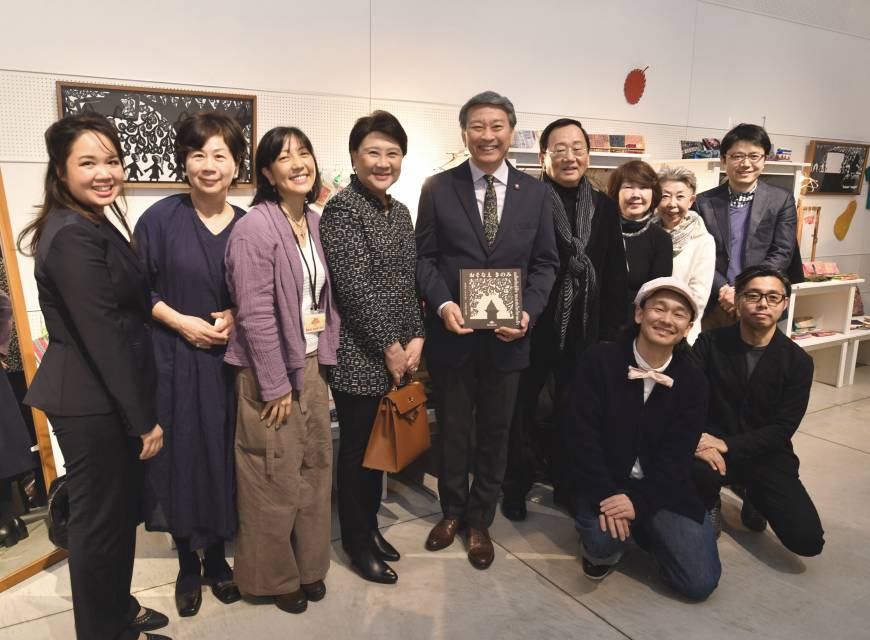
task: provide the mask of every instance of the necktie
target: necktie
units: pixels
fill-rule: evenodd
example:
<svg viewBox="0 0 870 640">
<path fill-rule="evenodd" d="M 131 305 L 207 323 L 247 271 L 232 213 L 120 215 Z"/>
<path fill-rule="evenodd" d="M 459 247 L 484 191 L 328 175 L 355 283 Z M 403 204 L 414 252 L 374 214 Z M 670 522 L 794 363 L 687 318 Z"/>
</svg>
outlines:
<svg viewBox="0 0 870 640">
<path fill-rule="evenodd" d="M 489 245 L 493 245 L 498 229 L 497 202 L 497 198 L 494 186 L 494 176 L 490 175 L 485 175 L 486 189 L 483 207 L 483 223 L 485 236 Z"/>
<path fill-rule="evenodd" d="M 628 366 L 628 379 L 631 380 L 647 378 L 652 380 L 667 387 L 672 387 L 674 383 L 674 379 L 658 371 L 650 370 L 646 370 L 631 366 Z"/>
</svg>

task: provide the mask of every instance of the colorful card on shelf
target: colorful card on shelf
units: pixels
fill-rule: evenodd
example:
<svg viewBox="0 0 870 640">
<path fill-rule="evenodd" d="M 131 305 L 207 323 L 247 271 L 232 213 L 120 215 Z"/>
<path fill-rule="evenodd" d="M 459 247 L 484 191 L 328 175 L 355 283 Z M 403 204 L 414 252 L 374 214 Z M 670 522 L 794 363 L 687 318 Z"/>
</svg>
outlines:
<svg viewBox="0 0 870 640">
<path fill-rule="evenodd" d="M 610 152 L 610 136 L 606 134 L 590 134 L 590 151 L 606 152 Z"/>
<path fill-rule="evenodd" d="M 521 270 L 517 268 L 505 269 L 460 269 L 460 306 L 465 322 L 465 327 L 475 329 L 493 329 L 504 326 L 514 328 L 519 328 L 522 315 L 522 293 Z"/>
</svg>

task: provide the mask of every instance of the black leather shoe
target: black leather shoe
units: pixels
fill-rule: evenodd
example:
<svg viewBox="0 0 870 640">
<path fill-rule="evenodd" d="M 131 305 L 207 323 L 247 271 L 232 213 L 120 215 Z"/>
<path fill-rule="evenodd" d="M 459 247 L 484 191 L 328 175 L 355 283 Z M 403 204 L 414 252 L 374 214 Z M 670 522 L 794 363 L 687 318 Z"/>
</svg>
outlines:
<svg viewBox="0 0 870 640">
<path fill-rule="evenodd" d="M 298 614 L 304 612 L 307 608 L 308 599 L 301 588 L 291 593 L 278 595 L 274 597 L 275 603 L 278 608 L 289 613 Z"/>
<path fill-rule="evenodd" d="M 741 520 L 745 527 L 750 530 L 756 532 L 761 532 L 765 530 L 767 526 L 767 520 L 759 513 L 748 499 L 744 497 L 741 512 Z"/>
<path fill-rule="evenodd" d="M 178 613 L 182 617 L 190 617 L 196 615 L 200 608 L 202 601 L 202 591 L 199 574 L 184 574 L 179 572 L 176 582 L 175 589 L 175 602 Z"/>
<path fill-rule="evenodd" d="M 365 580 L 377 583 L 386 584 L 393 584 L 397 582 L 398 577 L 395 571 L 379 558 L 375 554 L 371 549 L 365 549 L 350 554 L 351 563 Z"/>
<path fill-rule="evenodd" d="M 501 511 L 505 518 L 512 521 L 524 521 L 527 517 L 527 509 L 524 496 L 516 496 L 506 495 L 502 497 Z"/>
<path fill-rule="evenodd" d="M 379 530 L 375 529 L 373 536 L 373 551 L 381 560 L 395 562 L 400 560 L 400 554 L 382 535 Z"/>
<path fill-rule="evenodd" d="M 144 612 L 137 617 L 128 627 L 132 630 L 137 631 L 142 633 L 155 630 L 160 629 L 168 625 L 169 621 L 167 616 L 159 612 L 149 608 L 144 608 Z M 158 638 L 163 636 L 154 636 Z"/>
<path fill-rule="evenodd" d="M 146 633 L 145 636 L 146 636 L 146 640 L 172 640 L 172 638 L 168 636 L 157 634 Z"/>
<path fill-rule="evenodd" d="M 301 589 L 309 601 L 317 602 L 323 599 L 326 594 L 326 587 L 323 580 L 319 580 L 315 582 L 307 584 L 301 584 Z"/>
<path fill-rule="evenodd" d="M 234 582 L 231 569 L 221 575 L 215 576 L 203 575 L 203 581 L 210 586 L 212 592 L 217 599 L 225 604 L 230 604 L 241 600 L 241 594 Z"/>
</svg>

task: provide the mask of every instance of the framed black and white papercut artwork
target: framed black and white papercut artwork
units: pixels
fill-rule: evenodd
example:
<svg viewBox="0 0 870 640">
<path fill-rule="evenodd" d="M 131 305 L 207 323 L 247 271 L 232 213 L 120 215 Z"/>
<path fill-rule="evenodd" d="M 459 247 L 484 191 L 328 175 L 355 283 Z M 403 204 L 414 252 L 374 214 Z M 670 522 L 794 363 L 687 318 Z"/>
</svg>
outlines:
<svg viewBox="0 0 870 640">
<path fill-rule="evenodd" d="M 226 114 L 239 122 L 247 142 L 246 160 L 240 169 L 237 186 L 253 185 L 252 161 L 255 153 L 256 129 L 256 95 L 229 94 L 123 86 L 91 84 L 57 81 L 58 108 L 60 117 L 78 113 L 96 113 L 104 116 L 112 122 L 118 131 L 123 149 L 126 183 L 138 187 L 154 187 L 180 186 L 184 184 L 182 168 L 176 166 L 174 153 L 176 126 L 185 119 L 199 112 L 208 111 Z"/>
<path fill-rule="evenodd" d="M 808 147 L 806 160 L 810 165 L 808 173 L 818 184 L 805 192 L 814 195 L 856 195 L 860 193 L 868 155 L 868 145 L 838 142 L 811 140 Z"/>
</svg>

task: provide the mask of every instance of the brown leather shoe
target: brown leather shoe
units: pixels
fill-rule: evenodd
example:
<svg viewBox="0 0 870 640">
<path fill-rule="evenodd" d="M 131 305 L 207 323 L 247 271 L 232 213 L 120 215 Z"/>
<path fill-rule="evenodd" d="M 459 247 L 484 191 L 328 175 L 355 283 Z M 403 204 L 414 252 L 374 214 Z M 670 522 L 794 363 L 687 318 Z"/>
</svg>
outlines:
<svg viewBox="0 0 870 640">
<path fill-rule="evenodd" d="M 494 559 L 494 548 L 487 529 L 476 529 L 470 527 L 468 531 L 468 558 L 470 562 L 475 568 L 483 570 L 488 568 L 492 563 Z"/>
<path fill-rule="evenodd" d="M 444 517 L 433 527 L 428 536 L 425 545 L 427 550 L 432 551 L 437 551 L 450 546 L 453 542 L 457 532 L 461 527 L 459 518 Z"/>
</svg>

